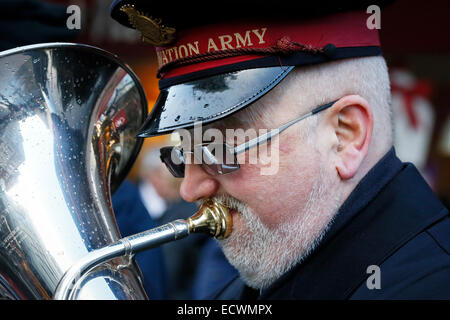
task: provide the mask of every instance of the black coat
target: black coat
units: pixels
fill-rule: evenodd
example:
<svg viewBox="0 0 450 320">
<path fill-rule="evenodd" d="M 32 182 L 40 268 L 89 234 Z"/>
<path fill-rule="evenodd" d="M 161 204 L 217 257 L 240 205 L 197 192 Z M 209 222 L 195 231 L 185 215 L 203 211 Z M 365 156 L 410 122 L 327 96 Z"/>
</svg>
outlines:
<svg viewBox="0 0 450 320">
<path fill-rule="evenodd" d="M 450 299 L 450 220 L 447 209 L 441 204 L 415 167 L 411 164 L 403 164 L 395 155 L 393 148 L 361 181 L 339 210 L 333 224 L 318 247 L 300 264 L 295 267 L 270 287 L 262 292 L 250 289 L 237 277 L 213 297 L 219 299 Z M 380 288 L 369 289 L 373 279 L 373 270 L 367 268 L 372 265 L 379 266 Z"/>
</svg>

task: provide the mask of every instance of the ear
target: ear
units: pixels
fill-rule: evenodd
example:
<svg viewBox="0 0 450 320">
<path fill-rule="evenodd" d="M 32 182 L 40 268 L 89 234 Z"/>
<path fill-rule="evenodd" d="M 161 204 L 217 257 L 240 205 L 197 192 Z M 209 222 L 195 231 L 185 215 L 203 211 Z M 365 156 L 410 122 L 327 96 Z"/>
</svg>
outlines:
<svg viewBox="0 0 450 320">
<path fill-rule="evenodd" d="M 337 158 L 336 165 L 336 169 L 341 179 L 346 180 L 354 177 L 361 165 L 368 152 L 369 146 L 371 139 L 373 128 L 373 117 L 370 105 L 365 99 L 358 95 L 349 95 L 338 100 L 332 108 L 332 113 L 334 130 L 338 143 L 336 147 L 336 152 Z"/>
</svg>

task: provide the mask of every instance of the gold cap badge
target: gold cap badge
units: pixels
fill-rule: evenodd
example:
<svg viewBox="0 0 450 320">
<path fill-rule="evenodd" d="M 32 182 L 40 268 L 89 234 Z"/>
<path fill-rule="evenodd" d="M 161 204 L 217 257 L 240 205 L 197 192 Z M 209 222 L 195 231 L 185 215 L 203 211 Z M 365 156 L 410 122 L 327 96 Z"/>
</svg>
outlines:
<svg viewBox="0 0 450 320">
<path fill-rule="evenodd" d="M 160 19 L 154 19 L 143 14 L 130 5 L 125 5 L 120 8 L 121 11 L 126 13 L 128 16 L 130 24 L 137 30 L 141 32 L 142 38 L 143 41 L 151 44 L 157 46 L 163 46 L 169 44 L 175 40 L 175 35 L 176 29 L 169 27 L 163 26 Z"/>
</svg>

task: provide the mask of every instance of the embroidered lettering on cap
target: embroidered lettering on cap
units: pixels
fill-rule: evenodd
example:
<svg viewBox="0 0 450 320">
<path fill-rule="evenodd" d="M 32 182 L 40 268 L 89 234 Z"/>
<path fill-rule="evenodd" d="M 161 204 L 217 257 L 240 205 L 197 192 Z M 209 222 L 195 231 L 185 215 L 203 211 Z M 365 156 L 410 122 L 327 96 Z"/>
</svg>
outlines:
<svg viewBox="0 0 450 320">
<path fill-rule="evenodd" d="M 258 29 L 246 30 L 243 32 L 238 32 L 231 34 L 224 34 L 214 37 L 210 37 L 205 41 L 200 42 L 200 40 L 195 41 L 168 48 L 158 48 L 157 53 L 158 64 L 161 67 L 171 62 L 176 60 L 201 54 L 202 53 L 223 51 L 249 47 L 256 45 L 254 44 L 261 45 L 266 44 L 265 36 L 268 28 L 263 27 Z"/>
</svg>

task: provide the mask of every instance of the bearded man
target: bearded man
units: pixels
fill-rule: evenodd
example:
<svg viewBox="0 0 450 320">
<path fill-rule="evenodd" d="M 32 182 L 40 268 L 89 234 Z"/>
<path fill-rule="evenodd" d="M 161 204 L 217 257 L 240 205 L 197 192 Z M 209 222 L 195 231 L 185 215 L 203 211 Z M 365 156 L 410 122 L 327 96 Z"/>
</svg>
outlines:
<svg viewBox="0 0 450 320">
<path fill-rule="evenodd" d="M 141 1 L 120 1 L 113 3 L 112 16 L 120 22 L 142 31 L 143 39 L 157 47 L 161 94 L 139 137 L 149 137 L 185 129 L 194 134 L 194 139 L 181 147 L 172 147 L 161 150 L 161 158 L 175 176 L 184 178 L 180 189 L 181 197 L 192 202 L 211 198 L 231 208 L 234 228 L 229 238 L 220 241 L 220 246 L 229 261 L 240 274 L 211 298 L 222 299 L 397 299 L 450 298 L 450 221 L 447 210 L 438 200 L 412 164 L 404 164 L 396 156 L 393 147 L 388 70 L 381 53 L 377 30 L 368 28 L 366 5 L 349 5 L 297 4 L 283 10 L 258 7 L 258 16 L 248 10 L 233 11 L 233 16 L 211 15 L 209 20 L 184 8 L 181 15 L 165 12 L 163 7 Z M 270 161 L 263 161 L 260 157 L 263 145 L 270 149 Z M 195 123 L 202 123 L 202 140 L 196 139 Z M 241 132 L 259 132 L 250 137 Z M 162 17 L 161 21 L 152 19 L 150 15 Z"/>
</svg>

